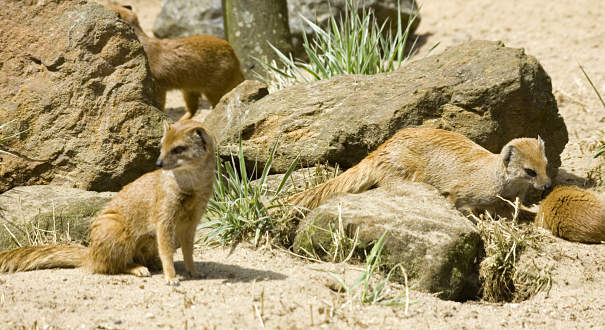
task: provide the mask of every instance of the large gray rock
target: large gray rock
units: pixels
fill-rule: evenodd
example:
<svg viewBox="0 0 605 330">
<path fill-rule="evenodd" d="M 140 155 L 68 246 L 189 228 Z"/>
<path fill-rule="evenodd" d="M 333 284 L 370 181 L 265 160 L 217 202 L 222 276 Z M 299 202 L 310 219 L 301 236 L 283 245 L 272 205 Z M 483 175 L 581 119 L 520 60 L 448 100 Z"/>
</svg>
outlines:
<svg viewBox="0 0 605 330">
<path fill-rule="evenodd" d="M 207 34 L 224 38 L 222 9 L 220 0 L 203 0 L 199 1 L 179 0 L 163 0 L 161 12 L 154 23 L 153 30 L 154 35 L 160 38 L 174 38 L 200 34 Z M 300 15 L 324 27 L 328 24 L 329 16 L 338 15 L 344 12 L 346 0 L 333 0 L 329 2 L 324 0 L 290 0 L 288 3 L 290 30 L 293 40 L 293 45 L 300 47 L 303 33 L 311 35 L 313 30 L 301 20 Z M 380 25 L 386 20 L 396 23 L 397 7 L 397 0 L 361 0 L 360 5 L 373 9 Z M 418 15 L 418 6 L 414 0 L 401 0 L 400 10 L 404 25 L 412 15 Z M 419 15 L 414 22 L 411 33 L 415 30 L 420 21 Z"/>
<path fill-rule="evenodd" d="M 0 19 L 2 26 L 0 37 L 0 124 L 12 121 L 0 134 L 6 136 L 22 131 L 17 137 L 4 143 L 0 148 L 6 149 L 22 157 L 3 156 L 5 164 L 0 165 L 0 193 L 15 186 L 39 184 L 64 184 L 88 190 L 115 190 L 153 168 L 162 131 L 160 124 L 165 115 L 152 105 L 153 86 L 144 51 L 130 27 L 115 15 L 96 3 L 74 0 L 59 1 L 7 1 L 0 6 Z"/>
<path fill-rule="evenodd" d="M 196 1 L 184 0 L 163 0 L 161 11 L 156 19 L 153 26 L 153 34 L 159 38 L 175 38 L 201 34 L 206 34 L 215 36 L 221 38 L 225 38 L 221 0 L 200 0 Z"/>
<path fill-rule="evenodd" d="M 402 263 L 411 281 L 410 286 L 418 290 L 435 293 L 442 299 L 461 300 L 475 298 L 479 291 L 479 263 L 483 254 L 483 245 L 481 237 L 470 221 L 463 216 L 432 187 L 426 184 L 409 182 L 411 183 L 395 187 L 381 187 L 358 194 L 346 194 L 330 199 L 307 215 L 304 222 L 300 224 L 294 243 L 294 251 L 303 254 L 313 250 L 323 258 L 328 258 L 321 252 L 332 245 L 332 233 L 338 226 L 338 209 L 340 204 L 342 212 L 342 224 L 351 239 L 359 229 L 358 249 L 368 250 L 385 231 L 389 232 L 381 258 L 387 269 L 398 263 Z"/>
<path fill-rule="evenodd" d="M 16 187 L 0 195 L 0 250 L 16 247 L 15 239 L 22 244 L 28 241 L 27 235 L 24 229 L 36 227 L 45 231 L 56 231 L 61 235 L 67 235 L 74 240 L 84 241 L 88 239 L 89 222 L 95 215 L 116 193 L 106 192 L 99 193 L 72 188 L 49 185 Z M 30 239 L 35 233 L 30 233 Z"/>
<path fill-rule="evenodd" d="M 237 150 L 239 136 L 241 135 L 246 161 L 251 163 L 257 160 L 262 164 L 268 159 L 271 147 L 279 136 L 280 145 L 273 162 L 273 171 L 283 173 L 298 155 L 303 166 L 319 163 L 337 163 L 346 168 L 355 164 L 401 128 L 420 126 L 441 128 L 462 133 L 492 152 L 499 153 L 504 144 L 516 137 L 535 137 L 539 135 L 545 140 L 551 175 L 560 164 L 560 154 L 567 142 L 567 130 L 557 108 L 549 77 L 534 57 L 526 55 L 522 49 L 507 48 L 501 42 L 473 41 L 446 50 L 441 54 L 418 60 L 394 72 L 369 76 L 351 75 L 294 86 L 271 94 L 254 103 L 240 106 L 231 99 L 224 99 L 205 120 L 206 125 L 214 131 L 220 146 L 221 156 Z"/>
</svg>

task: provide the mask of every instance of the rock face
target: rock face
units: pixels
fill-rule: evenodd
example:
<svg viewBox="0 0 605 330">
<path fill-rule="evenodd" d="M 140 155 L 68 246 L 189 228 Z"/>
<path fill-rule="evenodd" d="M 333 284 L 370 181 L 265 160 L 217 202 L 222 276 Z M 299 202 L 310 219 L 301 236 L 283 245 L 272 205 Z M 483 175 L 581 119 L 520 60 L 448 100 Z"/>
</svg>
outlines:
<svg viewBox="0 0 605 330">
<path fill-rule="evenodd" d="M 33 223 L 38 227 L 44 230 L 55 230 L 64 234 L 68 232 L 72 239 L 81 241 L 86 240 L 88 236 L 89 222 L 94 216 L 115 194 L 111 192 L 98 193 L 71 188 L 48 185 L 16 187 L 0 195 L 0 250 L 16 247 L 15 239 L 22 243 L 28 241 L 25 233 L 18 229 L 25 227 L 29 223 Z M 5 229 L 6 227 L 16 236 L 13 240 Z"/>
<path fill-rule="evenodd" d="M 0 193 L 15 186 L 39 184 L 64 184 L 88 190 L 115 190 L 153 168 L 153 160 L 158 156 L 162 121 L 164 114 L 152 106 L 153 85 L 144 51 L 130 27 L 96 3 L 74 0 L 37 2 L 7 2 L 0 6 L 0 20 L 3 24 L 0 37 L 0 123 L 12 122 L 0 132 L 1 137 L 24 131 L 0 147 L 22 157 L 4 156 L 4 164 L 0 166 Z"/>
<path fill-rule="evenodd" d="M 153 34 L 159 38 L 175 38 L 201 34 L 206 34 L 215 36 L 221 38 L 225 38 L 223 26 L 223 18 L 221 0 L 200 0 L 196 1 L 182 0 L 163 0 L 161 11 L 154 23 L 153 30 Z"/>
<path fill-rule="evenodd" d="M 492 152 L 499 153 L 504 144 L 516 137 L 535 137 L 539 134 L 545 141 L 551 176 L 560 164 L 560 154 L 567 142 L 567 131 L 551 90 L 551 80 L 536 59 L 525 54 L 522 49 L 507 48 L 500 42 L 472 41 L 446 50 L 441 54 L 415 61 L 395 72 L 367 76 L 351 75 L 299 85 L 273 93 L 250 105 L 225 107 L 220 105 L 204 120 L 208 127 L 214 129 L 220 146 L 220 153 L 224 155 L 237 148 L 240 132 L 247 162 L 258 159 L 261 164 L 268 159 L 270 147 L 280 137 L 280 145 L 273 163 L 273 170 L 283 173 L 298 155 L 303 166 L 319 163 L 339 163 L 343 168 L 351 167 L 400 129 L 419 126 L 441 128 L 462 133 Z"/>
<path fill-rule="evenodd" d="M 358 194 L 346 194 L 329 200 L 311 212 L 300 225 L 294 243 L 295 252 L 315 251 L 321 255 L 322 249 L 331 246 L 331 233 L 338 225 L 338 207 L 341 203 L 343 227 L 351 238 L 359 229 L 358 248 L 367 250 L 385 231 L 389 232 L 382 256 L 387 268 L 401 262 L 411 281 L 411 287 L 426 292 L 437 293 L 440 298 L 454 300 L 463 300 L 475 298 L 479 291 L 479 262 L 483 255 L 483 244 L 479 234 L 470 221 L 464 217 L 456 210 L 432 187 L 425 184 L 411 182 L 397 187 L 381 187 Z"/>
<path fill-rule="evenodd" d="M 160 38 L 174 38 L 200 34 L 208 34 L 224 38 L 222 9 L 220 0 L 203 0 L 199 1 L 179 0 L 163 0 L 162 9 L 154 24 L 153 31 L 154 35 Z M 329 2 L 324 0 L 289 0 L 288 5 L 290 30 L 294 45 L 300 47 L 303 33 L 312 34 L 311 28 L 303 22 L 299 14 L 314 22 L 316 19 L 320 26 L 326 26 L 330 16 L 344 12 L 346 0 L 333 0 Z M 397 0 L 364 0 L 358 2 L 362 5 L 373 9 L 380 25 L 387 19 L 391 22 L 396 22 L 397 6 Z M 402 13 L 403 25 L 412 15 L 418 15 L 418 6 L 414 0 L 401 0 L 400 12 Z M 412 33 L 420 22 L 421 18 L 417 17 L 413 26 Z"/>
</svg>

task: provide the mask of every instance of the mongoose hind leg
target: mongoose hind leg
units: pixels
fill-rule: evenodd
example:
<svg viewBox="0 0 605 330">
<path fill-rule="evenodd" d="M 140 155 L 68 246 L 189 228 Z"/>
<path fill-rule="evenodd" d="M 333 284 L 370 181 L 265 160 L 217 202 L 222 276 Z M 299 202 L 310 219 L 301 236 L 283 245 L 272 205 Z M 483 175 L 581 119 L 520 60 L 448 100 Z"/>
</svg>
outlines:
<svg viewBox="0 0 605 330">
<path fill-rule="evenodd" d="M 136 264 L 133 264 L 133 265 L 127 268 L 125 272 L 126 273 L 134 275 L 138 277 L 148 277 L 152 276 L 148 268 L 144 266 Z"/>
<path fill-rule="evenodd" d="M 89 254 L 87 260 L 87 266 L 93 273 L 112 274 L 129 273 L 134 263 L 134 257 L 136 245 L 135 239 L 132 237 L 124 224 L 127 220 L 119 213 L 108 211 L 95 219 L 91 227 Z"/>
<path fill-rule="evenodd" d="M 154 235 L 148 235 L 139 239 L 137 244 L 134 259 L 134 263 L 146 266 L 149 270 L 156 271 L 162 270 L 162 266 L 161 261 L 159 257 L 157 245 L 157 240 Z"/>
<path fill-rule="evenodd" d="M 183 90 L 182 92 L 184 100 L 186 104 L 186 110 L 185 114 L 181 117 L 181 120 L 186 119 L 190 119 L 194 116 L 197 111 L 199 104 L 199 99 L 201 95 L 201 93 L 197 91 L 191 91 Z"/>
<path fill-rule="evenodd" d="M 220 100 L 225 93 L 221 92 L 213 91 L 206 90 L 205 92 L 204 90 L 204 94 L 208 100 L 211 104 L 213 109 Z"/>
</svg>

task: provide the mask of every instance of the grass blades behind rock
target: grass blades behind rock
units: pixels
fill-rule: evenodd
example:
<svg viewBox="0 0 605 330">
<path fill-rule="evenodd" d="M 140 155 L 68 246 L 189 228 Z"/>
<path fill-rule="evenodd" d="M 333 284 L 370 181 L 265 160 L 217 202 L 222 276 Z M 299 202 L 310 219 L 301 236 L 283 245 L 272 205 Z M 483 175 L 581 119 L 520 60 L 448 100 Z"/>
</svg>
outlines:
<svg viewBox="0 0 605 330">
<path fill-rule="evenodd" d="M 246 167 L 242 146 L 240 141 L 237 159 L 232 154 L 230 161 L 221 164 L 220 158 L 217 154 L 217 177 L 214 184 L 214 194 L 208 205 L 205 217 L 209 220 L 200 226 L 211 231 L 205 237 L 206 242 L 215 240 L 224 245 L 237 245 L 240 241 L 252 238 L 254 246 L 258 246 L 261 238 L 269 235 L 279 226 L 278 222 L 287 211 L 288 207 L 279 202 L 280 193 L 297 163 L 297 159 L 292 163 L 275 191 L 271 191 L 266 187 L 266 182 L 279 141 L 276 141 L 272 148 L 269 158 L 263 169 L 259 179 L 254 183 L 248 178 L 257 176 L 257 169 L 256 164 L 250 172 Z"/>
<path fill-rule="evenodd" d="M 79 201 L 67 206 L 53 208 L 52 212 L 42 212 L 35 215 L 28 219 L 24 216 L 22 212 L 17 216 L 0 220 L 0 250 L 10 249 L 23 246 L 57 244 L 79 244 L 88 245 L 89 226 L 90 222 L 106 203 L 106 199 L 92 199 L 85 201 Z"/>
<path fill-rule="evenodd" d="M 298 83 L 324 79 L 343 74 L 363 74 L 368 75 L 392 71 L 404 65 L 413 53 L 415 42 L 407 51 L 407 44 L 411 29 L 417 17 L 413 15 L 404 27 L 401 14 L 397 14 L 396 32 L 392 32 L 388 22 L 379 25 L 372 10 L 361 8 L 359 2 L 352 0 L 347 0 L 344 15 L 338 18 L 332 16 L 329 21 L 328 26 L 324 29 L 301 15 L 301 19 L 313 30 L 314 38 L 310 40 L 303 33 L 303 47 L 309 62 L 293 59 L 291 55 L 282 54 L 276 47 L 271 46 L 279 58 L 279 63 L 267 63 L 257 60 L 265 70 L 269 79 L 263 79 L 272 90 L 277 90 Z M 400 8 L 398 2 L 398 13 Z"/>
<path fill-rule="evenodd" d="M 579 65 L 580 68 L 591 87 L 592 89 L 595 93 L 603 107 L 603 110 L 605 110 L 605 101 L 601 95 L 599 91 L 588 74 L 586 72 L 582 66 L 583 65 Z M 605 155 L 605 143 L 601 140 L 601 144 L 594 156 L 594 158 L 597 158 L 601 156 Z"/>
<path fill-rule="evenodd" d="M 374 245 L 371 250 L 369 255 L 366 256 L 364 268 L 359 277 L 350 285 L 346 284 L 344 279 L 333 273 L 329 273 L 332 278 L 337 281 L 351 300 L 358 300 L 362 304 L 376 304 L 378 303 L 389 306 L 405 306 L 405 312 L 407 315 L 409 303 L 409 291 L 407 283 L 407 275 L 403 266 L 400 262 L 391 268 L 384 278 L 376 279 L 381 265 L 381 260 L 382 252 L 388 232 L 385 232 Z M 401 272 L 402 276 L 405 280 L 405 292 L 398 292 L 392 288 L 391 277 L 397 269 Z"/>
</svg>

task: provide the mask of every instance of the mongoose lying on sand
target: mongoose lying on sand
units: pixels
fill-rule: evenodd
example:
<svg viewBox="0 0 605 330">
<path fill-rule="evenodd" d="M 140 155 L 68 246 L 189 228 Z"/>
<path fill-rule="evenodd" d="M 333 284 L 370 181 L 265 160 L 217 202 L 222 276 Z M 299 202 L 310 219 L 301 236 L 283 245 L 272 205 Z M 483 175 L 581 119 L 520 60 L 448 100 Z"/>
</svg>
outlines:
<svg viewBox="0 0 605 330">
<path fill-rule="evenodd" d="M 166 124 L 159 158 L 156 165 L 162 168 L 146 174 L 124 187 L 97 216 L 91 224 L 90 247 L 70 246 L 31 246 L 0 252 L 0 272 L 24 271 L 47 268 L 84 267 L 95 273 L 110 274 L 127 273 L 139 276 L 150 276 L 149 268 L 163 268 L 164 277 L 169 285 L 177 285 L 179 281 L 175 274 L 173 255 L 178 246 L 182 249 L 185 266 L 189 276 L 196 277 L 196 272 L 192 255 L 195 231 L 212 193 L 216 164 L 214 142 L 201 123 L 189 120 L 181 120 L 170 126 Z"/>
<path fill-rule="evenodd" d="M 152 76 L 158 86 L 159 100 L 163 111 L 165 104 L 166 91 L 174 89 L 181 89 L 186 105 L 187 113 L 181 118 L 190 119 L 197 111 L 200 95 L 204 94 L 213 107 L 218 103 L 222 96 L 231 90 L 244 80 L 239 61 L 230 44 L 222 39 L 207 35 L 198 35 L 176 39 L 157 39 L 146 35 L 140 26 L 138 19 L 130 6 L 123 6 L 110 2 L 107 7 L 118 14 L 121 18 L 132 26 L 147 55 Z"/>
<path fill-rule="evenodd" d="M 596 243 L 605 242 L 605 196 L 598 194 L 598 193 L 572 186 L 559 186 L 554 189 L 540 204 L 535 220 L 536 225 L 543 227 L 551 231 L 555 236 L 563 238 L 570 241 L 588 243 Z"/>
<path fill-rule="evenodd" d="M 508 199 L 522 198 L 530 185 L 538 189 L 550 188 L 551 181 L 547 174 L 547 159 L 545 155 L 544 142 L 540 139 L 524 138 L 514 139 L 505 145 L 500 154 L 493 154 L 461 134 L 439 129 L 421 128 L 407 128 L 399 131 L 360 162 L 337 177 L 315 187 L 294 195 L 288 199 L 289 203 L 309 208 L 315 208 L 326 199 L 336 193 L 358 193 L 377 186 L 408 180 L 427 183 L 434 186 L 458 208 L 469 208 L 473 211 L 488 210 L 494 212 L 502 202 L 498 196 Z"/>
</svg>

